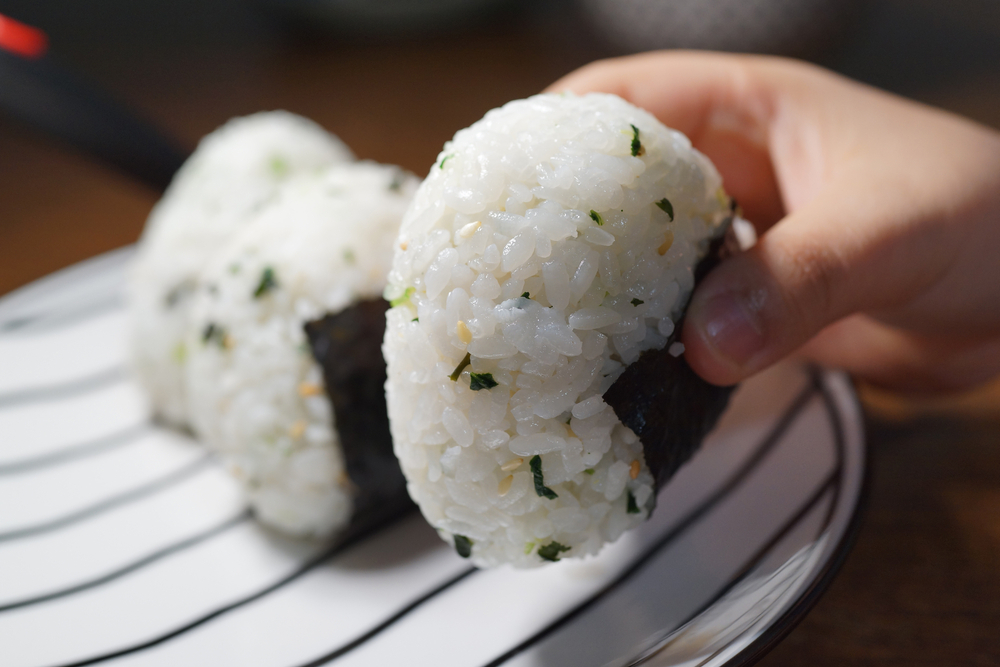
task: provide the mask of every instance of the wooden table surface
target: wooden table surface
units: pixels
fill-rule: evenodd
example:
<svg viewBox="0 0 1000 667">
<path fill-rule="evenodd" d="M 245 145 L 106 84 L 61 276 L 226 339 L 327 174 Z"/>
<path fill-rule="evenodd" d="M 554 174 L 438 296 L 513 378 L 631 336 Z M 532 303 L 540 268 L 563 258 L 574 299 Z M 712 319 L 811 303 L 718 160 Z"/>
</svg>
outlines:
<svg viewBox="0 0 1000 667">
<path fill-rule="evenodd" d="M 610 52 L 565 1 L 504 13 L 468 29 L 421 37 L 374 39 L 320 32 L 307 38 L 276 29 L 252 6 L 238 0 L 167 3 L 174 11 L 116 0 L 0 3 L 0 11 L 47 28 L 53 41 L 53 53 L 189 145 L 230 117 L 264 109 L 285 108 L 312 118 L 341 136 L 360 157 L 398 164 L 425 174 L 444 141 L 497 105 L 534 93 L 564 73 Z M 808 617 L 761 664 L 770 667 L 856 665 L 1000 665 L 1000 384 L 958 397 L 914 400 L 862 388 L 872 455 L 870 502 L 859 539 L 838 578 Z M 157 194 L 0 118 L 0 295 L 73 262 L 134 241 Z M 1000 127 L 1000 22 L 985 1 L 967 0 L 944 15 L 939 2 L 874 2 L 839 48 L 822 55 L 821 62 L 857 77 Z"/>
</svg>

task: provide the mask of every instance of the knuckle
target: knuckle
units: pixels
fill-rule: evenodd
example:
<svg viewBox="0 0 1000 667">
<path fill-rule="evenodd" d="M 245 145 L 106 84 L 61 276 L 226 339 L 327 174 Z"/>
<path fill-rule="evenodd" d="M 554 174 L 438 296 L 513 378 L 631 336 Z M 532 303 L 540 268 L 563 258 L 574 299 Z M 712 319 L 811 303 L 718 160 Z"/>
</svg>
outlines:
<svg viewBox="0 0 1000 667">
<path fill-rule="evenodd" d="M 827 244 L 806 240 L 784 254 L 785 260 L 783 281 L 787 286 L 787 304 L 798 320 L 808 326 L 816 327 L 843 316 L 839 296 L 848 277 L 848 268 L 845 260 L 838 251 Z"/>
</svg>

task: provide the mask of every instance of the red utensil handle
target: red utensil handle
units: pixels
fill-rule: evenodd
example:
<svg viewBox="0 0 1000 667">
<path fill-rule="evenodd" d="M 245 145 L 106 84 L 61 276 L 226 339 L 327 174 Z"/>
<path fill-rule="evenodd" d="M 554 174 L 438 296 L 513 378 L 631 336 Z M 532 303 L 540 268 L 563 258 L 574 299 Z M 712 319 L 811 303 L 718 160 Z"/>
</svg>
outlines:
<svg viewBox="0 0 1000 667">
<path fill-rule="evenodd" d="M 12 54 L 31 59 L 39 58 L 45 54 L 48 49 L 48 37 L 43 31 L 0 14 L 0 48 Z"/>
</svg>

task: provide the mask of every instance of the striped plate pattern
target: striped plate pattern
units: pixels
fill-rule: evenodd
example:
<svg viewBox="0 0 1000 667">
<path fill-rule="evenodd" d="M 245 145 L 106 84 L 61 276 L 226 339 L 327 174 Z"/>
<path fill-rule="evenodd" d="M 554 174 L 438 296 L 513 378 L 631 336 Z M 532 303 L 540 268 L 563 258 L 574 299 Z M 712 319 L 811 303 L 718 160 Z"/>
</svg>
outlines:
<svg viewBox="0 0 1000 667">
<path fill-rule="evenodd" d="M 734 665 L 751 663 L 787 633 L 823 592 L 851 546 L 865 484 L 865 447 L 859 408 L 846 376 L 785 364 L 743 384 L 721 423 L 693 460 L 662 490 L 652 519 L 593 558 L 528 571 L 476 570 L 448 547 L 413 513 L 361 539 L 335 546 L 286 539 L 256 526 L 235 485 L 196 441 L 151 423 L 147 404 L 125 369 L 122 284 L 131 249 L 123 249 L 77 265 L 0 299 L 0 664 L 10 667 L 237 665 L 244 667 L 300 667 L 326 665 L 528 666 L 533 665 Z"/>
</svg>

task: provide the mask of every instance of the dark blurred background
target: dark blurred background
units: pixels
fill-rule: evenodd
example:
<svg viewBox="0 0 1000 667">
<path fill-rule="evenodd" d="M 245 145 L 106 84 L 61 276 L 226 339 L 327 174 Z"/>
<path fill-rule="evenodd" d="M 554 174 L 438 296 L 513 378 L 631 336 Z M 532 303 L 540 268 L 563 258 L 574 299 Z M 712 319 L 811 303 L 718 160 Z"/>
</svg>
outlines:
<svg viewBox="0 0 1000 667">
<path fill-rule="evenodd" d="M 1000 3 L 996 0 L 577 0 L 174 0 L 0 0 L 0 13 L 42 29 L 50 36 L 49 59 L 73 70 L 166 131 L 187 149 L 230 117 L 280 107 L 310 117 L 341 137 L 360 157 L 399 164 L 423 175 L 446 140 L 496 105 L 534 93 L 566 73 L 595 59 L 653 48 L 682 46 L 779 53 L 809 59 L 861 81 L 1000 127 Z M 872 504 L 860 541 L 840 577 L 807 620 L 761 664 L 772 667 L 796 665 L 1000 665 L 1000 386 L 984 394 L 934 403 L 898 399 L 862 388 L 874 450 Z M 49 141 L 0 115 L 0 295 L 73 262 L 134 241 L 158 193 L 136 181 Z"/>
<path fill-rule="evenodd" d="M 445 140 L 495 106 L 536 92 L 568 71 L 598 58 L 663 46 L 697 46 L 777 52 L 808 58 L 859 80 L 952 110 L 1000 127 L 1000 4 L 994 0 L 882 0 L 864 3 L 851 0 L 459 0 L 88 0 L 0 0 L 0 13 L 45 30 L 50 39 L 49 57 L 102 87 L 192 148 L 200 137 L 233 116 L 280 107 L 308 116 L 342 137 L 360 157 L 397 163 L 423 175 Z M 48 142 L 0 117 L 0 294 L 79 259 L 135 240 L 156 193 Z"/>
</svg>

